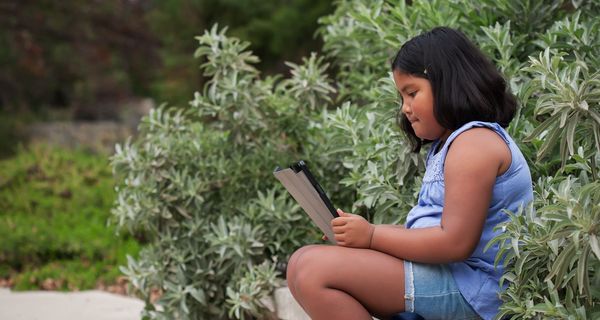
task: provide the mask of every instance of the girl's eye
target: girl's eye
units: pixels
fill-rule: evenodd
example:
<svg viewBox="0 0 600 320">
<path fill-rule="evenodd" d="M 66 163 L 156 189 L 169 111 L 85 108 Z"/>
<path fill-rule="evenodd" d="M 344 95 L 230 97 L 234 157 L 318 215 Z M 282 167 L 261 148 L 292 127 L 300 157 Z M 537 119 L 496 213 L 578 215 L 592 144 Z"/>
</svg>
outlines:
<svg viewBox="0 0 600 320">
<path fill-rule="evenodd" d="M 411 97 L 415 97 L 417 91 L 414 91 L 407 94 Z"/>
</svg>

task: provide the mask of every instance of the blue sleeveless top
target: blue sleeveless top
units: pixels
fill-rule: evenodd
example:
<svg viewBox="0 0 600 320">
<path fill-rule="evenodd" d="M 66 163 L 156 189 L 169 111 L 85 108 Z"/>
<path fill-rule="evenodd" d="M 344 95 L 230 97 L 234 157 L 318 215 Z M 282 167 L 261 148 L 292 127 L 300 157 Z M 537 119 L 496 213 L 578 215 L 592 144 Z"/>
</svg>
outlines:
<svg viewBox="0 0 600 320">
<path fill-rule="evenodd" d="M 426 170 L 416 206 L 408 214 L 406 228 L 422 228 L 436 226 L 440 226 L 445 194 L 444 171 L 444 162 L 450 145 L 455 138 L 463 132 L 475 127 L 483 127 L 493 130 L 504 140 L 510 149 L 512 160 L 508 170 L 496 179 L 493 189 L 492 198 L 480 240 L 475 250 L 469 258 L 463 261 L 449 264 L 451 270 L 458 287 L 465 299 L 483 319 L 493 319 L 501 304 L 498 294 L 500 290 L 499 280 L 505 269 L 500 265 L 494 269 L 494 261 L 499 248 L 497 244 L 484 252 L 483 250 L 489 241 L 501 232 L 493 230 L 498 224 L 507 221 L 509 217 L 501 210 L 506 209 L 516 213 L 521 206 L 525 206 L 533 200 L 532 180 L 528 166 L 525 159 L 516 144 L 504 129 L 496 123 L 473 121 L 464 125 L 452 133 L 438 153 L 434 154 L 438 147 L 440 141 L 435 141 L 428 153 L 426 161 Z"/>
</svg>

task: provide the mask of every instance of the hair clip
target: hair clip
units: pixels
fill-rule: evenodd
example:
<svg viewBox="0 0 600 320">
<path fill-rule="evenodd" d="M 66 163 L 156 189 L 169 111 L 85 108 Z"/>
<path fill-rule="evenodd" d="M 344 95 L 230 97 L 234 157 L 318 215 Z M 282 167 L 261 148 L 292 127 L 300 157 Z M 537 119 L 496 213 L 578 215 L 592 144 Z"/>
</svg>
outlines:
<svg viewBox="0 0 600 320">
<path fill-rule="evenodd" d="M 426 74 L 427 74 L 427 69 L 424 69 L 423 73 Z"/>
</svg>

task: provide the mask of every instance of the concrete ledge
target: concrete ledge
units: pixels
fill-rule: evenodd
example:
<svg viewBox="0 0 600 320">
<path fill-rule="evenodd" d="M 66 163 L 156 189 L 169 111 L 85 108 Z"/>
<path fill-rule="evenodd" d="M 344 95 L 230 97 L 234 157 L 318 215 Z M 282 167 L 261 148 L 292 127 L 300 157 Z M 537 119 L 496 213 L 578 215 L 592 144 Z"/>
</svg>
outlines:
<svg viewBox="0 0 600 320">
<path fill-rule="evenodd" d="M 141 318 L 140 314 L 144 307 L 144 302 L 138 299 L 96 290 L 92 291 L 70 292 L 41 291 L 13 292 L 8 289 L 0 288 L 0 319 L 21 320 L 74 320 L 78 319 L 93 320 L 137 320 Z M 263 302 L 274 312 L 273 318 L 284 320 L 311 320 L 308 316 L 294 299 L 287 286 L 275 289 L 272 299 Z"/>
<path fill-rule="evenodd" d="M 279 319 L 284 320 L 310 320 L 310 318 L 304 311 L 296 301 L 291 294 L 288 287 L 281 287 L 276 289 L 274 293 L 274 297 L 276 309 L 276 314 Z M 377 318 L 373 317 L 374 320 L 378 320 Z"/>
<path fill-rule="evenodd" d="M 276 314 L 279 319 L 284 320 L 311 320 L 308 316 L 296 301 L 291 294 L 288 287 L 281 287 L 276 289 L 274 293 L 274 297 L 276 308 Z"/>
<path fill-rule="evenodd" d="M 73 319 L 100 320 L 137 320 L 141 318 L 140 314 L 144 307 L 144 303 L 138 299 L 100 291 L 64 292 L 44 291 L 12 292 L 7 289 L 0 289 L 0 319 L 21 320 L 69 320 Z"/>
</svg>

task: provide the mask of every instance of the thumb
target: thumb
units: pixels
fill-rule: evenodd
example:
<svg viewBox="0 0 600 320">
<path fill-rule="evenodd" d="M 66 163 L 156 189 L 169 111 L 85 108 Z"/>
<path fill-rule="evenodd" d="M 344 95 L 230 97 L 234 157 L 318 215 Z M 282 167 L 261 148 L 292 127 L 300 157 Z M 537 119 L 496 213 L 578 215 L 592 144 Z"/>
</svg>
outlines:
<svg viewBox="0 0 600 320">
<path fill-rule="evenodd" d="M 350 214 L 345 212 L 338 208 L 337 211 L 337 212 L 340 216 L 341 217 L 346 217 L 352 215 Z"/>
</svg>

